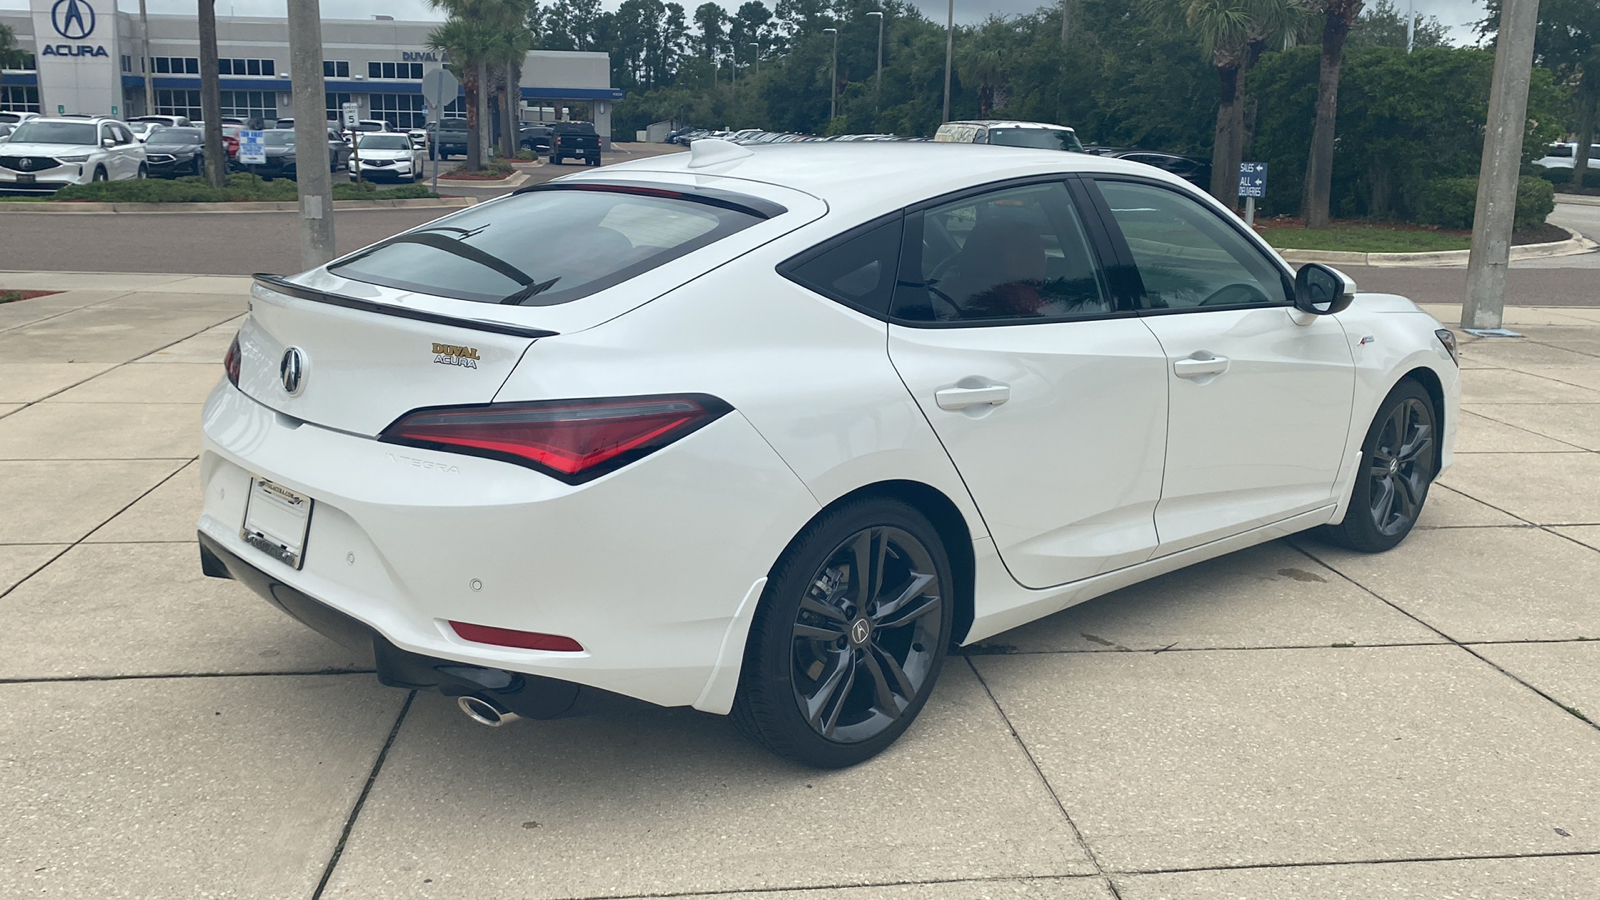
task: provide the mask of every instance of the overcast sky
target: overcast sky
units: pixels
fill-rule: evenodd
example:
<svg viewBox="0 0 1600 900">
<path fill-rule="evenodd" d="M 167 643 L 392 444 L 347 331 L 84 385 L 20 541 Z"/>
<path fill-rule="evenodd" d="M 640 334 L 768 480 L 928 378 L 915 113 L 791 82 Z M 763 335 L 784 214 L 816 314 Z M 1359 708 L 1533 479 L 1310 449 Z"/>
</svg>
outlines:
<svg viewBox="0 0 1600 900">
<path fill-rule="evenodd" d="M 422 0 L 322 0 L 321 9 L 325 18 L 366 18 L 378 12 L 399 19 L 440 19 Z M 1412 1 L 1420 14 L 1437 16 L 1451 31 L 1452 39 L 1458 43 L 1475 43 L 1476 35 L 1470 24 L 1482 18 L 1482 3 L 1478 0 L 1394 0 L 1402 10 Z M 1029 12 L 1042 5 L 1038 0 L 955 0 L 955 15 L 958 22 L 973 23 L 993 13 L 1008 15 Z M 285 16 L 285 0 L 217 0 L 218 15 Z M 196 0 L 146 0 L 151 13 L 194 14 Z M 940 0 L 911 0 L 931 19 L 942 21 L 947 13 L 947 3 Z M 26 9 L 28 0 L 0 0 L 0 8 Z M 119 0 L 119 8 L 137 12 L 137 0 Z M 606 8 L 615 9 L 621 0 L 601 0 Z M 697 0 L 680 0 L 688 9 L 698 5 Z M 721 0 L 730 10 L 739 4 L 733 0 Z"/>
</svg>

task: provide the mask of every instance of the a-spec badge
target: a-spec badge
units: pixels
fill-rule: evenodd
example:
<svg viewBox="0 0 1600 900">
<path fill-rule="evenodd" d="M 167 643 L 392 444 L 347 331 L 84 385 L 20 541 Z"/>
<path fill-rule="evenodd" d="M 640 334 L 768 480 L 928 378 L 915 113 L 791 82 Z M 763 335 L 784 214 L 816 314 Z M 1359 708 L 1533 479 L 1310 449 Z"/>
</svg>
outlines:
<svg viewBox="0 0 1600 900">
<path fill-rule="evenodd" d="M 432 349 L 434 356 L 433 363 L 476 369 L 480 360 L 478 348 L 433 342 Z"/>
</svg>

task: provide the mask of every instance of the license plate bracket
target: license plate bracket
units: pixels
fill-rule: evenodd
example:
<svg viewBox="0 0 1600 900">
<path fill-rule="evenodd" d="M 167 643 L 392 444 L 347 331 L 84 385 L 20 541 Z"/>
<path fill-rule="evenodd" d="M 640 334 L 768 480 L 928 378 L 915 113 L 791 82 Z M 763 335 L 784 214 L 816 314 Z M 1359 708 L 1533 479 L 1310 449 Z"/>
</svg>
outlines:
<svg viewBox="0 0 1600 900">
<path fill-rule="evenodd" d="M 15 177 L 18 184 L 32 184 L 36 183 L 36 176 L 31 173 L 17 173 Z"/>
<path fill-rule="evenodd" d="M 240 536 L 244 542 L 298 571 L 303 566 L 305 545 L 314 502 L 311 498 L 265 479 L 252 477 Z"/>
</svg>

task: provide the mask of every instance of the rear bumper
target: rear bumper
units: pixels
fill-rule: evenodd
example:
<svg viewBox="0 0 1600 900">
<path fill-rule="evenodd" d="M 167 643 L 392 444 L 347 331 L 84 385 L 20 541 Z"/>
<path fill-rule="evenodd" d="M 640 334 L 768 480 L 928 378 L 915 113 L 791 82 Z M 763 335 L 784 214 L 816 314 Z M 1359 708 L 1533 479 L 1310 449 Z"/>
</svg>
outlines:
<svg viewBox="0 0 1600 900">
<path fill-rule="evenodd" d="M 402 651 L 365 624 L 320 602 L 245 561 L 201 531 L 199 538 L 202 571 L 206 576 L 232 579 L 243 583 L 281 611 L 315 631 L 353 650 L 370 654 L 380 683 L 409 690 L 436 690 L 448 696 L 489 696 L 511 711 L 528 718 L 544 718 L 564 712 L 576 696 L 578 685 L 498 669 L 468 666 L 452 661 Z"/>
<path fill-rule="evenodd" d="M 222 381 L 206 405 L 201 471 L 205 503 L 199 526 L 204 547 L 232 573 L 225 552 L 263 574 L 234 577 L 280 587 L 256 590 L 320 632 L 321 613 L 300 614 L 276 599 L 287 590 L 352 621 L 400 651 L 431 659 L 582 684 L 655 703 L 725 713 L 732 698 L 754 598 L 784 546 L 817 510 L 815 499 L 740 414 L 734 413 L 633 465 L 584 485 L 570 486 L 531 470 L 492 460 L 402 447 L 283 418 Z M 246 544 L 240 534 L 251 476 L 267 478 L 314 500 L 302 569 L 294 569 Z M 454 632 L 450 621 L 569 637 L 582 644 L 582 652 L 529 650 L 467 641 Z"/>
</svg>

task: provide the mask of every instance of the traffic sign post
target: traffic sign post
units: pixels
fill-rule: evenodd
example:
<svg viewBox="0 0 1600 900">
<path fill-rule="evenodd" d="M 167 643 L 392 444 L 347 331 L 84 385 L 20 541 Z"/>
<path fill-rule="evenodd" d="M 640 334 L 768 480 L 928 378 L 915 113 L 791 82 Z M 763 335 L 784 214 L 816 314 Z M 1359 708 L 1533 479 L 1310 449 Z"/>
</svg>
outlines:
<svg viewBox="0 0 1600 900">
<path fill-rule="evenodd" d="M 357 184 L 361 182 L 361 170 L 359 152 L 359 105 L 353 101 L 342 104 L 341 110 L 343 127 L 349 132 Z"/>
<path fill-rule="evenodd" d="M 249 166 L 262 165 L 266 163 L 263 132 L 258 130 L 241 130 L 238 135 L 240 143 L 238 159 L 241 164 Z"/>
<path fill-rule="evenodd" d="M 439 110 L 442 116 L 434 122 L 441 124 L 443 109 L 458 96 L 460 89 L 460 82 L 452 73 L 443 68 L 426 71 L 423 80 L 422 91 L 427 110 Z M 429 138 L 434 144 L 430 146 L 430 153 L 433 163 L 432 190 L 437 194 L 439 169 L 439 155 L 436 144 L 441 129 L 437 127 Z"/>
<path fill-rule="evenodd" d="M 1238 196 L 1246 198 L 1245 220 L 1247 225 L 1253 226 L 1255 214 L 1255 202 L 1257 198 L 1264 198 L 1266 187 L 1267 163 L 1242 162 L 1239 169 Z"/>
</svg>

